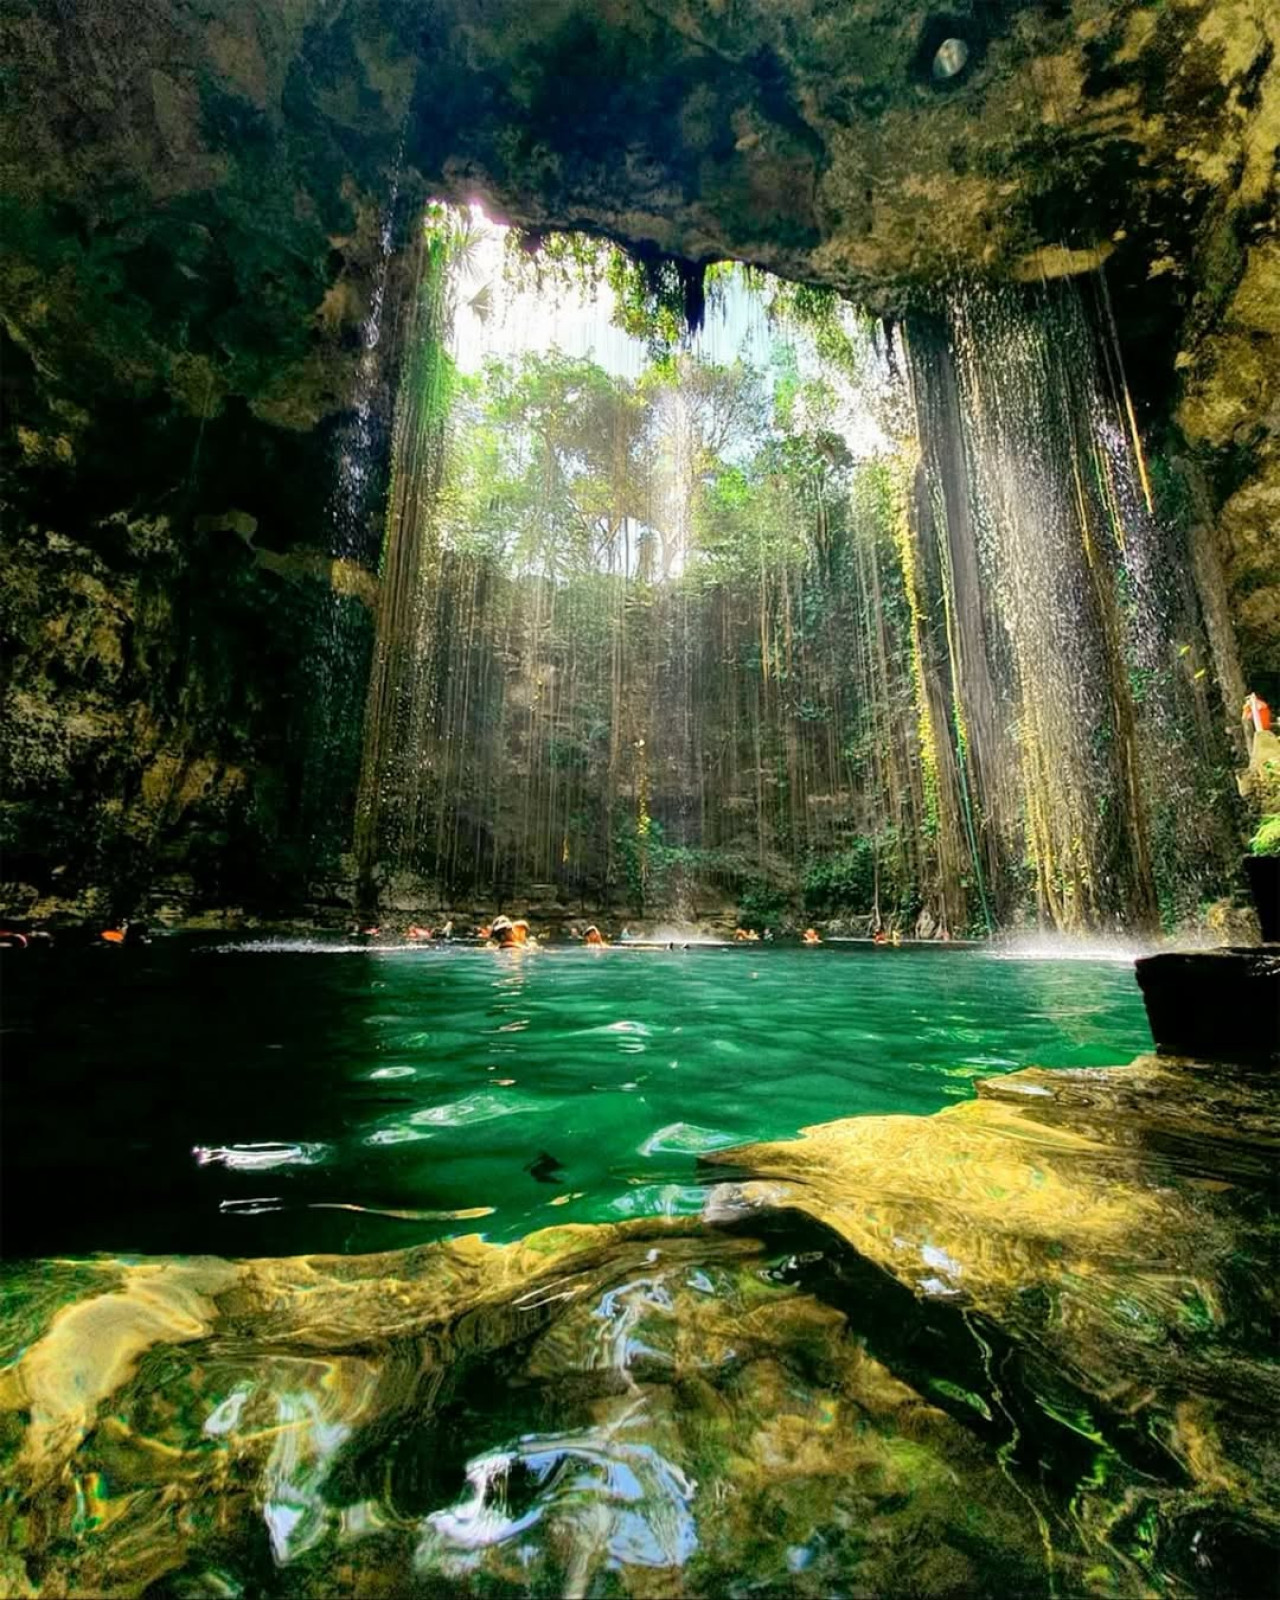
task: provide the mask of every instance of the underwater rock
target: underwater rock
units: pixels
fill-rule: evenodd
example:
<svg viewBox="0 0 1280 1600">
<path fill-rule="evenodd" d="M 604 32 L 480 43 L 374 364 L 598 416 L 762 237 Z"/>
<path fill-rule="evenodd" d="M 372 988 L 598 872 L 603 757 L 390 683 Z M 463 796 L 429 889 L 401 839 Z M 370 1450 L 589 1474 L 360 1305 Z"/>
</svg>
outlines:
<svg viewBox="0 0 1280 1600">
<path fill-rule="evenodd" d="M 868 1116 L 709 1158 L 758 1175 L 731 1187 L 753 1205 L 718 1206 L 719 1228 L 693 1218 L 549 1229 L 503 1247 L 472 1237 L 365 1257 L 11 1263 L 0 1313 L 0 1535 L 6 1552 L 0 1577 L 11 1593 L 397 1593 L 432 1587 L 523 1592 L 714 1595 L 757 1589 L 794 1594 L 1257 1594 L 1275 1572 L 1279 1386 L 1266 1331 L 1274 1306 L 1276 1120 L 1265 1078 L 1146 1057 L 1124 1069 L 1018 1073 L 983 1086 L 982 1098 L 927 1118 Z"/>
<path fill-rule="evenodd" d="M 366 1259 L 153 1266 L 162 1302 L 183 1271 L 217 1302 L 211 1326 L 158 1318 L 135 1336 L 131 1369 L 106 1353 L 91 1377 L 96 1427 L 56 1437 L 27 1428 L 28 1454 L 3 1466 L 11 1588 L 27 1593 L 134 1593 L 161 1580 L 175 1591 L 402 1593 L 420 1583 L 486 1583 L 578 1595 L 606 1583 L 628 1594 L 720 1594 L 743 1577 L 815 1598 L 853 1581 L 865 1593 L 1043 1592 L 1040 1492 L 1027 1493 L 968 1422 L 990 1406 L 943 1377 L 931 1388 L 904 1380 L 797 1277 L 794 1259 L 748 1239 L 700 1236 L 648 1222 L 623 1229 L 557 1230 L 504 1249 L 468 1242 Z M 15 1385 L 22 1397 L 63 1351 L 65 1324 L 100 1320 L 105 1306 L 133 1297 L 136 1267 L 103 1263 L 103 1280 L 122 1275 L 124 1291 L 63 1284 L 82 1295 L 19 1360 Z M 1055 1521 L 1064 1571 L 1082 1573 L 1085 1554 Z M 1088 1557 L 1126 1590 L 1124 1557 L 1098 1549 Z"/>
<path fill-rule="evenodd" d="M 1280 1138 L 1269 1075 L 1145 1056 L 1124 1068 L 1019 1072 L 979 1084 L 979 1098 L 928 1117 L 857 1118 L 806 1129 L 797 1141 L 743 1147 L 704 1158 L 734 1168 L 733 1205 L 815 1220 L 908 1292 L 906 1301 L 935 1307 L 934 1317 L 981 1318 L 989 1352 L 1015 1388 L 1066 1380 L 1086 1399 L 1079 1417 L 1083 1433 L 1105 1432 L 1122 1452 L 1147 1448 L 1119 1442 L 1114 1430 L 1140 1429 L 1216 1497 L 1224 1515 L 1233 1501 L 1270 1526 L 1263 1483 L 1276 1481 L 1280 1379 L 1261 1331 L 1274 1315 L 1276 1228 L 1274 1185 Z M 869 1292 L 866 1272 L 849 1279 Z"/>
</svg>

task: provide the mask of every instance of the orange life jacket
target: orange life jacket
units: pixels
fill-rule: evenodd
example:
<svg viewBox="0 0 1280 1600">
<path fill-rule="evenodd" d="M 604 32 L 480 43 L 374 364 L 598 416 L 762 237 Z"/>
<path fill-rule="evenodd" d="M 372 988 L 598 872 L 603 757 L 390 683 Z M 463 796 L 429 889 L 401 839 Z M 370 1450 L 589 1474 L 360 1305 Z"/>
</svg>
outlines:
<svg viewBox="0 0 1280 1600">
<path fill-rule="evenodd" d="M 1256 694 L 1251 693 L 1245 700 L 1243 711 L 1245 719 L 1251 720 L 1256 731 L 1268 732 L 1271 728 L 1272 722 L 1271 710 L 1267 702 Z"/>
</svg>

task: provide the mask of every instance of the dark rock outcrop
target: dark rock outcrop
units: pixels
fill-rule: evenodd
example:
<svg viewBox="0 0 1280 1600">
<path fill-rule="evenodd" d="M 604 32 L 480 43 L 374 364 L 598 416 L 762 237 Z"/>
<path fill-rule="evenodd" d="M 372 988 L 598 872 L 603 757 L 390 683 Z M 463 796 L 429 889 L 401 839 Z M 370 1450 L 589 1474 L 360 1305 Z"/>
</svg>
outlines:
<svg viewBox="0 0 1280 1600">
<path fill-rule="evenodd" d="M 1261 949 L 1225 949 L 1209 951 L 1168 952 L 1138 960 L 1137 972 L 1157 1049 L 1163 1054 L 1180 1057 L 1212 1055 L 1222 1060 L 1280 1061 L 1280 952 Z"/>
</svg>

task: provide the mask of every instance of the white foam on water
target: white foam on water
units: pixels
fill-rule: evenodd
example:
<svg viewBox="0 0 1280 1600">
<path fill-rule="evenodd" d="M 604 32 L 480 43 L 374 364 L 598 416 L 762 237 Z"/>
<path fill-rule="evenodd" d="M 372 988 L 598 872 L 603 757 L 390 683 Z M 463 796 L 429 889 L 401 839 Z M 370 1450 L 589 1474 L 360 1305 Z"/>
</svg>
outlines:
<svg viewBox="0 0 1280 1600">
<path fill-rule="evenodd" d="M 620 1441 L 612 1428 L 559 1435 L 526 1435 L 516 1446 L 474 1458 L 467 1465 L 467 1487 L 457 1504 L 431 1512 L 421 1523 L 421 1539 L 414 1558 L 417 1571 L 441 1570 L 452 1576 L 472 1571 L 477 1553 L 529 1533 L 540 1525 L 552 1524 L 542 1536 L 562 1547 L 589 1549 L 609 1566 L 638 1566 L 676 1570 L 686 1563 L 699 1543 L 691 1506 L 697 1485 L 678 1466 L 647 1445 Z M 512 1473 L 518 1469 L 533 1490 L 532 1503 L 516 1508 L 509 1492 Z"/>
<path fill-rule="evenodd" d="M 1132 939 L 1044 934 L 1036 934 L 993 943 L 986 952 L 992 959 L 1011 961 L 1044 962 L 1103 962 L 1126 964 L 1153 953 L 1157 947 L 1154 943 Z"/>
<path fill-rule="evenodd" d="M 607 1209 L 611 1215 L 622 1217 L 676 1216 L 698 1215 L 702 1210 L 708 1192 L 701 1186 L 669 1184 L 643 1184 L 631 1188 L 611 1201 Z"/>
<path fill-rule="evenodd" d="M 430 1138 L 431 1134 L 421 1129 L 405 1127 L 401 1125 L 393 1125 L 377 1130 L 365 1137 L 364 1143 L 372 1146 L 391 1145 L 424 1140 Z"/>
<path fill-rule="evenodd" d="M 616 941 L 623 944 L 631 943 L 648 944 L 667 944 L 716 947 L 728 943 L 724 938 L 702 932 L 694 928 L 677 925 L 661 925 L 650 931 L 631 929 L 629 939 Z"/>
<path fill-rule="evenodd" d="M 640 1146 L 640 1153 L 645 1156 L 664 1153 L 695 1154 L 727 1147 L 743 1141 L 739 1136 L 689 1123 L 677 1122 L 659 1129 Z"/>
<path fill-rule="evenodd" d="M 369 953 L 373 947 L 366 943 L 300 937 L 256 940 L 234 941 L 206 948 L 206 953 L 219 954 L 318 954 Z"/>
</svg>

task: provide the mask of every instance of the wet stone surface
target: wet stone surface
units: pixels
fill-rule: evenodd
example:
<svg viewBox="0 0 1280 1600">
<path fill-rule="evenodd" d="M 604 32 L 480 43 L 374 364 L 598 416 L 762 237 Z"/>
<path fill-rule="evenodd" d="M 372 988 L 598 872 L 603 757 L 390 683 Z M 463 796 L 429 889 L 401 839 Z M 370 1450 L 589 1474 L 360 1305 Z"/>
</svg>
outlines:
<svg viewBox="0 0 1280 1600">
<path fill-rule="evenodd" d="M 364 1257 L 102 1259 L 11 1266 L 5 1284 L 0 1381 L 1 1583 L 10 1594 L 506 1594 L 1260 1594 L 1275 1571 L 1277 1462 L 1274 1318 L 1276 1119 L 1266 1078 L 1145 1058 L 1125 1069 L 1013 1073 L 974 1101 L 928 1117 L 865 1117 L 825 1126 L 796 1141 L 713 1154 L 733 1166 L 701 1219 L 553 1228 L 501 1247 L 472 1238 Z"/>
</svg>

